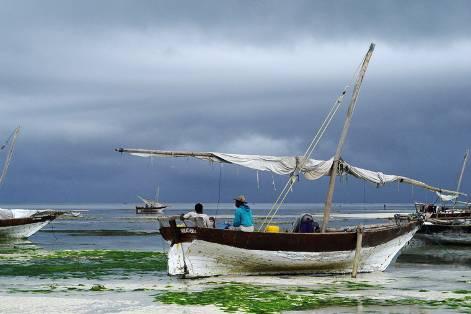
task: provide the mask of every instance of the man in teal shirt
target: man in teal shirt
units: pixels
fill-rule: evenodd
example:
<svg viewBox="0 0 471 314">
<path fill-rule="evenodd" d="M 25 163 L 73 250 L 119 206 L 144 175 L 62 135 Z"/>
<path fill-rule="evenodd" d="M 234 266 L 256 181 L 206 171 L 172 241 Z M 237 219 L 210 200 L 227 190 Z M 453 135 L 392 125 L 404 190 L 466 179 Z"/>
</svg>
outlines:
<svg viewBox="0 0 471 314">
<path fill-rule="evenodd" d="M 253 232 L 254 228 L 252 214 L 251 210 L 247 204 L 246 200 L 244 195 L 237 196 L 239 197 L 234 198 L 236 210 L 233 222 L 233 230 L 239 230 L 247 232 Z"/>
</svg>

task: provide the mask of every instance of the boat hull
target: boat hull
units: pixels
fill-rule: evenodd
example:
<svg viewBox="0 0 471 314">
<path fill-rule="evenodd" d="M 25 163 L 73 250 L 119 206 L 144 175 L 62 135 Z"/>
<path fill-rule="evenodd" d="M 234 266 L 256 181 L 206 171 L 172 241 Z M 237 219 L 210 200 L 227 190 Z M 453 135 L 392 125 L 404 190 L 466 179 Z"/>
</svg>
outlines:
<svg viewBox="0 0 471 314">
<path fill-rule="evenodd" d="M 235 244 L 231 245 L 219 237 L 215 242 L 204 238 L 204 230 L 202 236 L 197 235 L 198 230 L 191 232 L 191 228 L 187 228 L 187 233 L 182 233 L 180 242 L 175 242 L 171 245 L 168 255 L 168 273 L 188 278 L 224 275 L 259 275 L 282 274 L 332 274 L 351 273 L 355 252 L 355 241 L 356 233 L 352 232 L 352 237 L 348 234 L 284 234 L 288 238 L 294 236 L 304 240 L 310 237 L 312 241 L 322 239 L 326 241 L 330 236 L 331 240 L 344 238 L 346 243 L 353 239 L 353 243 L 346 248 L 335 250 L 336 243 L 331 243 L 323 248 L 305 243 L 306 251 L 301 251 L 300 246 L 292 245 L 293 250 L 275 249 L 277 245 L 284 245 L 279 243 L 267 249 L 256 249 L 248 248 L 243 244 Z M 366 246 L 361 249 L 360 261 L 358 272 L 365 272 L 384 271 L 401 249 L 413 236 L 418 229 L 420 225 L 411 225 L 406 230 L 402 229 L 400 233 L 396 229 L 396 236 L 390 237 L 380 244 L 368 245 L 366 241 L 362 243 Z M 275 239 L 283 236 L 283 234 L 252 233 L 252 239 L 263 237 Z M 229 232 L 218 229 L 216 233 Z M 338 247 L 345 247 L 344 243 L 339 243 Z M 250 245 L 256 245 L 256 240 Z"/>
<path fill-rule="evenodd" d="M 163 213 L 164 209 L 168 207 L 167 206 L 149 207 L 140 206 L 136 206 L 136 214 L 156 214 Z"/>
<path fill-rule="evenodd" d="M 0 220 L 0 239 L 8 239 L 27 238 L 31 236 L 57 217 L 57 214 L 52 214 L 39 217 L 16 218 L 10 219 L 6 219 Z"/>
<path fill-rule="evenodd" d="M 23 238 L 28 238 L 47 225 L 50 221 L 45 221 L 43 222 L 39 222 L 22 225 L 4 227 L 0 227 L 0 239 L 4 239 L 4 238 L 8 239 Z"/>
<path fill-rule="evenodd" d="M 435 223 L 431 224 L 424 224 L 417 233 L 416 237 L 429 243 L 434 244 L 464 245 L 471 246 L 471 225 L 468 220 L 468 222 L 460 225 L 440 224 Z"/>
</svg>

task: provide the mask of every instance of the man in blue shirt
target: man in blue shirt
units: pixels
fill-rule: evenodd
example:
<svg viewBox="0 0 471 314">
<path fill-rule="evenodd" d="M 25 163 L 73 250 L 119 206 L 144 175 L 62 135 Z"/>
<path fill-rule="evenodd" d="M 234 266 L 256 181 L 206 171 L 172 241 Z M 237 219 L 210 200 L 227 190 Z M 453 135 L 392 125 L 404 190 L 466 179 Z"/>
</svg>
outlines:
<svg viewBox="0 0 471 314">
<path fill-rule="evenodd" d="M 251 210 L 247 204 L 246 200 L 244 195 L 237 196 L 239 197 L 234 198 L 236 210 L 233 222 L 233 230 L 239 230 L 247 232 L 253 232 L 254 228 L 252 214 Z"/>
</svg>

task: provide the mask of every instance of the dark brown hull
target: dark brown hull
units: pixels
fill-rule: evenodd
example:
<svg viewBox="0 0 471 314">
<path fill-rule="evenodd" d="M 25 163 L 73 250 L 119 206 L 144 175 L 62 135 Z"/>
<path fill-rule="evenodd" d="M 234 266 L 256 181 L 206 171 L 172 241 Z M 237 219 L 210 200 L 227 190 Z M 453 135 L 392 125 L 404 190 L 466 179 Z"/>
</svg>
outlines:
<svg viewBox="0 0 471 314">
<path fill-rule="evenodd" d="M 166 206 L 152 207 L 148 207 L 136 206 L 136 209 L 139 210 L 158 210 L 163 209 L 168 207 Z"/>
<path fill-rule="evenodd" d="M 440 224 L 424 225 L 419 229 L 418 233 L 424 234 L 441 233 L 456 233 L 471 234 L 471 225 L 469 222 L 468 224 L 456 225 Z"/>
<path fill-rule="evenodd" d="M 471 211 L 469 212 L 447 212 L 435 213 L 431 214 L 430 218 L 439 219 L 471 219 Z"/>
<path fill-rule="evenodd" d="M 41 222 L 51 221 L 57 218 L 59 216 L 56 214 L 47 214 L 49 215 L 44 215 L 37 217 L 18 218 L 8 219 L 1 219 L 0 222 L 0 227 L 8 227 L 24 225 L 36 223 Z"/>
<path fill-rule="evenodd" d="M 46 225 L 51 221 L 57 218 L 61 213 L 42 213 L 44 214 L 35 215 L 31 217 L 22 218 L 0 219 L 0 240 L 2 241 L 17 238 L 27 238 L 35 233 Z"/>
<path fill-rule="evenodd" d="M 157 214 L 163 212 L 161 211 L 167 207 L 167 206 L 150 207 L 136 206 L 136 214 Z"/>
<path fill-rule="evenodd" d="M 355 249 L 357 235 L 356 231 L 319 233 L 277 233 L 255 232 L 246 232 L 220 229 L 200 228 L 181 228 L 180 227 L 161 227 L 160 232 L 164 239 L 173 243 L 192 242 L 190 241 L 198 240 L 250 250 L 280 251 L 303 252 L 319 252 L 350 251 Z M 365 229 L 363 236 L 362 247 L 374 247 L 380 245 L 409 232 L 418 226 L 418 222 L 413 221 L 400 226 L 394 225 L 370 229 Z"/>
</svg>

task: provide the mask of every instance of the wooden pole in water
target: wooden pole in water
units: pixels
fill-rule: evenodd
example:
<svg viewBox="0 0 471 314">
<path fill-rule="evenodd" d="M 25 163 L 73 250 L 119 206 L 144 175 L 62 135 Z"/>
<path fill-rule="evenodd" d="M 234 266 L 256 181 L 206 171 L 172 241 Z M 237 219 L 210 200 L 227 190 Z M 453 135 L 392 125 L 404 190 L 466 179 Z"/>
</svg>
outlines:
<svg viewBox="0 0 471 314">
<path fill-rule="evenodd" d="M 359 265 L 361 256 L 362 240 L 363 230 L 364 230 L 362 226 L 358 226 L 357 229 L 356 245 L 355 254 L 353 262 L 352 272 L 351 276 L 352 278 L 356 278 Z"/>
<path fill-rule="evenodd" d="M 329 187 L 325 203 L 324 210 L 324 214 L 321 232 L 325 233 L 329 220 L 330 214 L 330 210 L 332 206 L 333 196 L 337 171 L 338 165 L 339 167 L 340 158 L 344 143 L 346 139 L 350 125 L 353 113 L 359 93 L 362 82 L 375 46 L 375 44 L 371 43 L 368 51 L 364 58 L 359 74 L 355 83 L 354 89 L 352 94 L 352 98 L 349 106 L 341 135 L 337 148 L 330 174 Z"/>
</svg>

